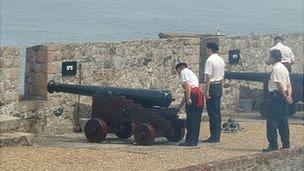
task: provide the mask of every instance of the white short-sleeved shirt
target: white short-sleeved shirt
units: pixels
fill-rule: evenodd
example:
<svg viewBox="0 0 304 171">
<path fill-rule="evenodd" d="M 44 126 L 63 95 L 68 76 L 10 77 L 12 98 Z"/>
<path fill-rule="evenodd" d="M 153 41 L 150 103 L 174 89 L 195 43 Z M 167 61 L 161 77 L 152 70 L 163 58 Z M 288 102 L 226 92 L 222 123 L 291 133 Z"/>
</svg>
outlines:
<svg viewBox="0 0 304 171">
<path fill-rule="evenodd" d="M 295 61 L 294 55 L 292 51 L 289 47 L 284 45 L 281 43 L 277 43 L 277 44 L 269 49 L 269 52 L 275 49 L 280 50 L 282 55 L 281 63 L 282 62 L 286 62 L 290 63 Z M 268 62 L 269 60 L 270 56 L 269 58 L 268 56 Z"/>
<path fill-rule="evenodd" d="M 199 86 L 199 82 L 197 77 L 194 72 L 193 72 L 189 69 L 188 68 L 184 68 L 181 72 L 181 81 L 183 86 L 185 82 L 188 82 L 190 86 L 197 87 Z"/>
<path fill-rule="evenodd" d="M 211 76 L 211 82 L 218 81 L 220 81 L 224 79 L 225 69 L 225 63 L 223 59 L 217 54 L 211 54 L 213 55 L 209 56 L 207 60 L 206 59 L 205 69 L 204 73 Z"/>
<path fill-rule="evenodd" d="M 287 90 L 287 86 L 290 85 L 290 80 L 289 73 L 285 66 L 280 62 L 278 62 L 273 65 L 273 70 L 271 74 L 270 79 L 268 83 L 268 88 L 269 92 L 276 91 L 274 90 L 279 90 L 277 86 L 276 82 L 280 82 L 282 84 L 285 91 Z"/>
</svg>

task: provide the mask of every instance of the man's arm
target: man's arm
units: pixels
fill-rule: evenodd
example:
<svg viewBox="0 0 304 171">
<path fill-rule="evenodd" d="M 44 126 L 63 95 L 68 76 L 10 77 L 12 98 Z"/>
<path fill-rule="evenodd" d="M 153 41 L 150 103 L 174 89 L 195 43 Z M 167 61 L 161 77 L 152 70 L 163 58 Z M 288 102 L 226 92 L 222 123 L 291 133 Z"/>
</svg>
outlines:
<svg viewBox="0 0 304 171">
<path fill-rule="evenodd" d="M 282 83 L 278 82 L 276 82 L 277 88 L 278 86 L 279 91 L 282 95 L 285 99 L 287 96 L 287 94 L 284 89 Z"/>
<path fill-rule="evenodd" d="M 285 91 L 282 84 L 280 82 L 276 82 L 277 88 L 278 86 L 279 91 L 287 102 L 290 103 L 292 103 L 292 95 L 291 97 L 292 93 L 292 87 L 289 83 L 288 87 L 287 85 L 287 89 L 286 93 Z"/>
<path fill-rule="evenodd" d="M 190 98 L 191 92 L 191 88 L 189 83 L 188 82 L 184 82 L 183 87 L 185 91 L 184 95 L 179 105 L 178 106 L 179 109 L 181 109 L 188 100 L 191 100 L 191 96 Z"/>
<path fill-rule="evenodd" d="M 291 49 L 290 48 L 290 53 L 291 65 L 295 63 L 295 58 L 293 53 Z"/>
<path fill-rule="evenodd" d="M 191 103 L 191 96 L 190 98 L 191 92 L 191 88 L 189 82 L 185 82 L 184 86 L 185 92 L 185 101 L 189 106 Z"/>
<path fill-rule="evenodd" d="M 211 75 L 207 74 L 205 74 L 205 94 L 206 98 L 209 98 L 209 91 L 210 85 Z"/>
<path fill-rule="evenodd" d="M 292 97 L 292 87 L 290 83 L 287 87 L 287 97 L 286 98 L 287 102 L 291 104 L 293 102 Z"/>
</svg>

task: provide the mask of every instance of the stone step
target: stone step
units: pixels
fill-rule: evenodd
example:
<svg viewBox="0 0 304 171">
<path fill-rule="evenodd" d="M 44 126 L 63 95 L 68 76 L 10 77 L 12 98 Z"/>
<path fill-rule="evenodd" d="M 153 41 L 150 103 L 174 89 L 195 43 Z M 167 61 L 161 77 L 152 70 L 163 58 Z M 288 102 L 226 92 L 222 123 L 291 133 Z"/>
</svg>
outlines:
<svg viewBox="0 0 304 171">
<path fill-rule="evenodd" d="M 13 133 L 1 133 L 0 136 L 0 147 L 11 146 L 32 146 L 33 144 L 33 139 L 34 135 L 31 133 L 15 132 L 11 132 Z"/>
<path fill-rule="evenodd" d="M 6 133 L 13 132 L 19 129 L 21 121 L 20 118 L 7 115 L 0 115 L 0 133 Z"/>
</svg>

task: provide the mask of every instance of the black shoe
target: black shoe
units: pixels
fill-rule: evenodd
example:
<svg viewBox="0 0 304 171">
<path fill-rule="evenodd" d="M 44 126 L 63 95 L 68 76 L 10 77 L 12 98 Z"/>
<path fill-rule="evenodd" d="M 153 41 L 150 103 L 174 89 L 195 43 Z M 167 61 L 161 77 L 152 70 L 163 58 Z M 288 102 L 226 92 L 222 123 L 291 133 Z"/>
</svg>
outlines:
<svg viewBox="0 0 304 171">
<path fill-rule="evenodd" d="M 290 148 L 289 144 L 288 146 L 283 145 L 280 149 L 289 149 Z"/>
<path fill-rule="evenodd" d="M 195 144 L 186 142 L 184 143 L 179 144 L 179 146 L 195 146 Z"/>
<path fill-rule="evenodd" d="M 210 142 L 214 140 L 213 138 L 209 137 L 208 139 L 204 140 L 201 141 L 203 142 Z"/>
<path fill-rule="evenodd" d="M 219 142 L 219 140 L 218 139 L 214 139 L 210 137 L 210 138 L 207 139 L 202 141 L 203 142 L 208 143 L 212 143 Z"/>
<path fill-rule="evenodd" d="M 269 147 L 265 149 L 263 149 L 263 152 L 268 152 L 276 150 L 278 150 L 278 148 Z"/>
</svg>

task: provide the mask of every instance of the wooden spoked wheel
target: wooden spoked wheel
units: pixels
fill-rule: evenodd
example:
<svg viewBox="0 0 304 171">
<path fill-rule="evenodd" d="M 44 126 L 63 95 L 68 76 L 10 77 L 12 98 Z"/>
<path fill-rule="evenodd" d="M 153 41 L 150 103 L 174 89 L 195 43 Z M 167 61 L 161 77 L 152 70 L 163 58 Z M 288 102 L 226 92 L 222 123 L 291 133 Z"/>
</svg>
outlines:
<svg viewBox="0 0 304 171">
<path fill-rule="evenodd" d="M 174 131 L 174 136 L 167 137 L 167 139 L 171 142 L 177 142 L 181 140 L 185 135 L 185 129 L 183 128 L 175 128 Z"/>
<path fill-rule="evenodd" d="M 124 124 L 123 122 L 120 126 L 119 124 L 119 128 L 118 132 L 116 132 L 117 137 L 121 139 L 125 139 L 130 138 L 133 134 L 132 123 L 126 122 Z"/>
<path fill-rule="evenodd" d="M 85 125 L 84 132 L 87 139 L 91 142 L 100 142 L 105 139 L 106 136 L 108 132 L 108 127 L 106 123 L 101 119 L 97 118 L 91 118 Z"/>
<path fill-rule="evenodd" d="M 150 124 L 146 123 L 141 123 L 143 124 L 140 124 L 136 127 L 134 135 L 135 141 L 136 141 L 138 145 L 151 145 L 153 143 L 156 136 L 155 128 Z"/>
</svg>

